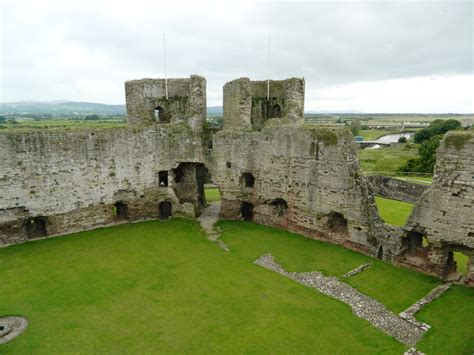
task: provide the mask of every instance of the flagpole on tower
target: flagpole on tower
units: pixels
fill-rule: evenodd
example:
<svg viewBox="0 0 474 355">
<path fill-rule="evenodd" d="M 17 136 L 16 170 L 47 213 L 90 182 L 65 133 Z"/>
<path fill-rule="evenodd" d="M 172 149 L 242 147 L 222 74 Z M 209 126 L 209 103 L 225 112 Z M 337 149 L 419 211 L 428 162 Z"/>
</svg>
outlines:
<svg viewBox="0 0 474 355">
<path fill-rule="evenodd" d="M 167 70 L 166 53 L 166 44 L 165 33 L 163 33 L 163 43 L 164 61 L 165 79 L 165 98 L 168 99 L 168 91 L 167 74 Z"/>
<path fill-rule="evenodd" d="M 268 50 L 267 67 L 267 99 L 268 101 L 270 97 L 269 93 L 270 85 L 269 80 L 270 82 L 270 34 L 268 37 Z"/>
</svg>

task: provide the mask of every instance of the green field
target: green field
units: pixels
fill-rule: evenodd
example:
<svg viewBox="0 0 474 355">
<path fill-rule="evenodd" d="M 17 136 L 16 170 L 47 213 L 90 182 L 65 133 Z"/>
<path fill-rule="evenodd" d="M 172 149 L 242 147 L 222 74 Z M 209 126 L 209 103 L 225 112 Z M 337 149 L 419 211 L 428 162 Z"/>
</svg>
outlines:
<svg viewBox="0 0 474 355">
<path fill-rule="evenodd" d="M 65 128 L 69 129 L 82 128 L 103 128 L 126 127 L 126 123 L 121 119 L 95 120 L 85 120 L 61 119 L 59 118 L 57 119 L 26 120 L 19 121 L 16 123 L 6 123 L 0 124 L 0 132 L 2 129 L 15 130 L 35 129 L 54 128 Z"/>
<path fill-rule="evenodd" d="M 410 145 L 404 145 L 389 147 L 384 147 L 377 149 L 363 149 L 358 152 L 358 156 L 361 168 L 365 173 L 371 174 L 375 172 L 380 173 L 395 173 L 400 166 L 410 159 L 418 158 L 419 156 L 416 145 L 408 144 Z"/>
<path fill-rule="evenodd" d="M 30 323 L 26 332 L 11 342 L 0 346 L 0 353 L 36 354 L 79 353 L 132 353 L 173 352 L 228 353 L 232 352 L 299 353 L 386 353 L 401 354 L 407 348 L 353 314 L 348 306 L 253 264 L 254 259 L 269 251 L 289 270 L 303 271 L 320 270 L 326 274 L 338 276 L 371 259 L 340 247 L 299 236 L 290 232 L 249 223 L 224 221 L 219 223 L 225 243 L 232 249 L 227 253 L 206 238 L 195 220 L 173 219 L 165 222 L 156 221 L 128 224 L 18 245 L 0 250 L 0 314 L 24 315 Z M 473 335 L 474 290 L 459 287 L 430 304 L 423 312 L 423 321 L 436 325 L 419 344 L 418 349 L 433 354 L 445 354 L 447 345 L 452 353 L 462 353 L 474 347 Z M 375 260 L 374 267 L 349 280 L 352 285 L 384 303 L 389 308 L 397 312 L 407 307 L 439 283 L 437 279 Z M 450 312 L 438 306 L 442 302 Z"/>
</svg>

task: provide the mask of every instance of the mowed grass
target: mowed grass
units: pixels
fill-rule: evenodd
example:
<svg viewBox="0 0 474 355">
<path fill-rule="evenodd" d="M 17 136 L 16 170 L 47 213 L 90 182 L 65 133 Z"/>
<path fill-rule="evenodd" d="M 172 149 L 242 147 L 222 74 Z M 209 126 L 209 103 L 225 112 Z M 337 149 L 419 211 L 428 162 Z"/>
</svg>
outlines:
<svg viewBox="0 0 474 355">
<path fill-rule="evenodd" d="M 380 172 L 391 173 L 395 173 L 400 166 L 410 159 L 418 158 L 419 157 L 416 145 L 400 145 L 402 146 L 386 147 L 382 147 L 378 149 L 364 149 L 359 151 L 358 156 L 361 168 L 366 173 Z"/>
<path fill-rule="evenodd" d="M 328 243 L 311 239 L 282 229 L 278 229 L 247 222 L 221 221 L 217 224 L 222 231 L 221 239 L 230 247 L 231 252 L 239 255 L 250 263 L 265 253 L 270 253 L 274 255 L 277 261 L 289 271 L 301 272 L 317 270 L 328 276 L 335 276 L 339 277 L 362 264 L 370 261 L 374 263 L 372 267 L 355 277 L 344 279 L 362 292 L 379 300 L 390 309 L 395 312 L 400 312 L 421 298 L 440 282 L 436 278 L 401 268 L 397 268 L 392 265 L 359 253 Z"/>
<path fill-rule="evenodd" d="M 453 285 L 446 293 L 416 314 L 416 318 L 431 325 L 432 327 L 417 344 L 416 348 L 421 351 L 431 354 L 473 354 L 474 350 L 474 289 Z"/>
<path fill-rule="evenodd" d="M 206 201 L 209 202 L 213 202 L 220 201 L 221 199 L 220 192 L 218 188 L 214 187 L 205 187 L 205 193 Z"/>
<path fill-rule="evenodd" d="M 413 204 L 391 199 L 383 198 L 385 197 L 376 196 L 375 199 L 378 209 L 380 215 L 383 220 L 388 224 L 396 226 L 404 226 L 408 218 L 411 213 L 413 208 Z"/>
<path fill-rule="evenodd" d="M 157 221 L 128 224 L 0 249 L 0 315 L 16 314 L 26 316 L 30 323 L 26 332 L 11 342 L 0 346 L 0 353 L 150 353 L 154 352 L 181 353 L 199 352 L 204 353 L 256 352 L 275 353 L 402 353 L 407 347 L 353 315 L 348 306 L 256 265 L 252 262 L 262 254 L 270 252 L 289 270 L 300 271 L 320 270 L 328 275 L 340 275 L 368 260 L 374 261 L 373 267 L 355 277 L 345 280 L 363 292 L 378 299 L 395 312 L 405 309 L 439 283 L 437 279 L 385 263 L 331 244 L 317 241 L 286 231 L 246 222 L 220 221 L 222 237 L 232 251 L 224 252 L 216 243 L 208 241 L 196 221 L 181 219 Z M 461 289 L 439 298 L 455 312 L 427 308 L 427 322 L 440 316 L 450 327 L 440 324 L 420 349 L 431 354 L 445 354 L 445 340 L 450 340 L 449 349 L 453 354 L 472 348 L 471 333 L 463 332 L 472 329 L 472 303 L 461 313 L 460 306 L 472 300 L 474 289 Z"/>
<path fill-rule="evenodd" d="M 432 176 L 396 176 L 395 178 L 399 180 L 401 180 L 415 183 L 420 184 L 427 185 L 431 185 L 432 183 Z"/>
<path fill-rule="evenodd" d="M 0 346 L 1 354 L 114 353 L 237 353 L 263 352 L 268 353 L 403 353 L 406 347 L 354 315 L 346 305 L 253 264 L 246 251 L 238 249 L 239 240 L 265 240 L 270 244 L 262 250 L 272 251 L 271 243 L 281 244 L 279 232 L 269 239 L 270 229 L 261 237 L 238 234 L 231 245 L 236 250 L 226 253 L 216 243 L 208 241 L 196 221 L 175 219 L 164 222 L 154 221 L 123 225 L 18 245 L 0 250 L 0 315 L 24 315 L 30 322 L 27 331 L 11 342 Z M 356 254 L 352 257 L 342 248 L 331 246 L 333 256 L 348 259 L 347 269 L 365 258 Z M 321 245 L 303 237 L 288 234 L 284 240 L 298 239 L 297 244 L 316 251 Z M 251 232 L 255 226 L 249 224 L 242 232 Z M 305 260 L 296 258 L 302 269 Z M 300 250 L 303 256 L 309 251 Z M 277 261 L 284 256 L 277 254 Z M 311 263 L 303 268 L 312 268 Z"/>
</svg>

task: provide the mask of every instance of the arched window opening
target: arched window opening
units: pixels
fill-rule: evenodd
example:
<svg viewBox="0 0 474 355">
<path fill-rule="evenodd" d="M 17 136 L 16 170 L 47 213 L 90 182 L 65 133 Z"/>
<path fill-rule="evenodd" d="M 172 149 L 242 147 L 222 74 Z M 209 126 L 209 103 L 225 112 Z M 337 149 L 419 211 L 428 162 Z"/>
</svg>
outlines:
<svg viewBox="0 0 474 355">
<path fill-rule="evenodd" d="M 159 186 L 162 187 L 167 187 L 168 185 L 168 171 L 159 171 L 158 175 L 159 179 Z"/>
<path fill-rule="evenodd" d="M 271 114 L 271 118 L 281 118 L 281 107 L 277 104 L 275 104 L 272 109 Z"/>
<path fill-rule="evenodd" d="M 242 175 L 242 179 L 244 186 L 244 187 L 253 188 L 254 186 L 255 180 L 254 176 L 250 173 L 245 173 Z"/>
<path fill-rule="evenodd" d="M 45 218 L 41 217 L 35 217 L 29 219 L 26 224 L 26 230 L 28 239 L 40 238 L 41 237 L 47 236 L 47 223 Z"/>
<path fill-rule="evenodd" d="M 118 202 L 116 202 L 114 206 L 114 214 L 117 219 L 127 219 L 128 217 L 128 206 L 124 203 L 120 201 Z"/>
<path fill-rule="evenodd" d="M 170 118 L 168 113 L 160 106 L 159 106 L 154 109 L 154 116 L 155 120 L 159 123 L 168 123 L 170 122 Z"/>
<path fill-rule="evenodd" d="M 172 206 L 170 202 L 166 201 L 159 203 L 159 215 L 160 219 L 165 220 L 172 216 Z"/>
<path fill-rule="evenodd" d="M 241 207 L 241 215 L 244 221 L 252 221 L 253 219 L 253 210 L 254 208 L 253 204 L 246 202 L 242 202 Z"/>
</svg>

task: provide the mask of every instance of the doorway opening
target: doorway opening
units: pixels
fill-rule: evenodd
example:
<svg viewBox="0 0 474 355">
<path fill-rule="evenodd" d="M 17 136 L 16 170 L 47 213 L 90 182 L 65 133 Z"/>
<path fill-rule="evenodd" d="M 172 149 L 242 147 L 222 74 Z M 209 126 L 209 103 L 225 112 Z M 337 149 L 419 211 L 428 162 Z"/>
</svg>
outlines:
<svg viewBox="0 0 474 355">
<path fill-rule="evenodd" d="M 172 205 L 170 202 L 166 201 L 159 203 L 159 215 L 160 219 L 165 220 L 172 216 Z"/>
<path fill-rule="evenodd" d="M 241 205 L 241 215 L 244 221 L 252 221 L 253 219 L 253 213 L 254 205 L 250 203 L 246 202 L 242 202 Z"/>
</svg>

